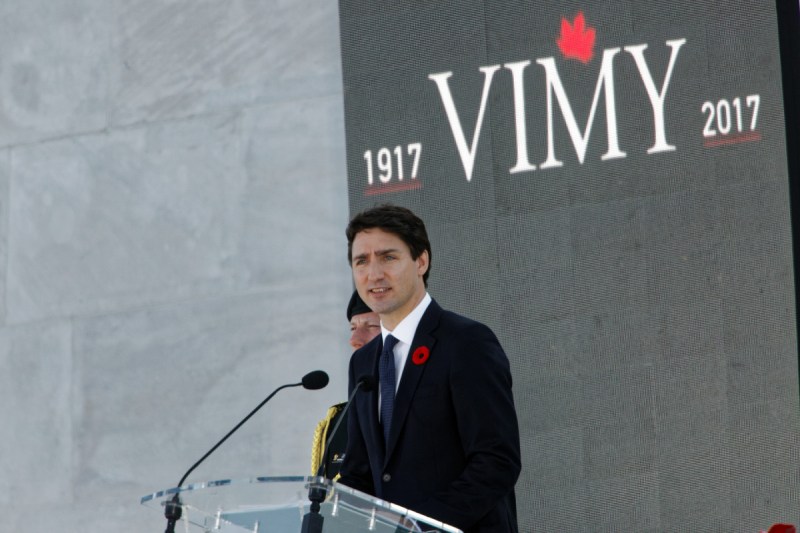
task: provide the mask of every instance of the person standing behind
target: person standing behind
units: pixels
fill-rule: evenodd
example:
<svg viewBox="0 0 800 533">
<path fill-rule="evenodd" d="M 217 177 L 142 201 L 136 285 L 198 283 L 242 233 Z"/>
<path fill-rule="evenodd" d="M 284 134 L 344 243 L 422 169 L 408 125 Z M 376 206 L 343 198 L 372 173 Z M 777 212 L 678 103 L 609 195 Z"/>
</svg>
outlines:
<svg viewBox="0 0 800 533">
<path fill-rule="evenodd" d="M 350 326 L 351 335 L 349 343 L 353 350 L 357 350 L 377 336 L 381 332 L 380 319 L 379 315 L 371 310 L 363 301 L 359 296 L 357 291 L 354 291 L 347 309 L 347 315 Z"/>
<path fill-rule="evenodd" d="M 385 204 L 357 214 L 347 226 L 348 255 L 356 288 L 363 301 L 380 316 L 382 334 L 354 352 L 349 365 L 349 391 L 363 376 L 376 376 L 379 386 L 371 392 L 357 393 L 351 406 L 348 423 L 348 444 L 339 482 L 462 529 L 467 533 L 501 533 L 518 531 L 514 490 L 521 468 L 518 424 L 511 390 L 512 382 L 509 362 L 495 335 L 487 326 L 443 309 L 426 292 L 431 259 L 431 247 L 423 221 L 408 209 Z"/>
<path fill-rule="evenodd" d="M 315 477 L 319 471 L 322 476 L 330 479 L 337 478 L 345 452 L 347 440 L 347 413 L 342 414 L 346 401 L 332 406 L 328 410 L 325 418 L 320 421 L 315 430 L 312 447 L 311 458 L 311 472 Z M 347 317 L 350 324 L 351 334 L 349 344 L 355 350 L 367 343 L 380 333 L 380 317 L 365 304 L 355 290 L 347 307 Z M 325 443 L 329 437 L 329 432 L 335 428 L 341 417 L 341 423 L 326 450 Z M 322 471 L 319 470 L 322 463 Z"/>
</svg>

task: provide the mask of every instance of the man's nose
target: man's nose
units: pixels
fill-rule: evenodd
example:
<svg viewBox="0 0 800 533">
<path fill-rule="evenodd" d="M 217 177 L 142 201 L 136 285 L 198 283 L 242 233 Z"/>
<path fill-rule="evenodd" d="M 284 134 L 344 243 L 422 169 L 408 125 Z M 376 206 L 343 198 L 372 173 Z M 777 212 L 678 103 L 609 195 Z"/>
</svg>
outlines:
<svg viewBox="0 0 800 533">
<path fill-rule="evenodd" d="M 349 342 L 350 346 L 355 350 L 363 346 L 364 345 L 363 336 L 362 332 L 357 328 L 352 332 Z"/>
<path fill-rule="evenodd" d="M 372 261 L 368 268 L 368 275 L 370 279 L 381 279 L 383 276 L 383 269 L 379 261 Z"/>
</svg>

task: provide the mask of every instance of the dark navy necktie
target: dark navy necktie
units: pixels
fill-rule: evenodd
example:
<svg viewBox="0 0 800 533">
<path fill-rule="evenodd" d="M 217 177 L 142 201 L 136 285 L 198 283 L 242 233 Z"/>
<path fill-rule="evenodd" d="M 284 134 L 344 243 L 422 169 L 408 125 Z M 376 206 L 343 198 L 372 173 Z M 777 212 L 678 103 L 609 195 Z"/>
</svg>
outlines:
<svg viewBox="0 0 800 533">
<path fill-rule="evenodd" d="M 394 336 L 388 335 L 384 341 L 384 345 L 379 362 L 379 377 L 381 397 L 381 421 L 386 445 L 388 445 L 395 395 L 396 382 L 395 373 L 395 367 L 393 349 L 398 341 Z"/>
</svg>

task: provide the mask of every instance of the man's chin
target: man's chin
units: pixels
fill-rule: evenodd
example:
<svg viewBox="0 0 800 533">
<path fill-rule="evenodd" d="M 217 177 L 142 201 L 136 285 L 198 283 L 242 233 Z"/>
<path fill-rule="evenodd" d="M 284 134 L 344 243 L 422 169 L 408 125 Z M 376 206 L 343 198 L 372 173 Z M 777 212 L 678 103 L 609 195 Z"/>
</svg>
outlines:
<svg viewBox="0 0 800 533">
<path fill-rule="evenodd" d="M 373 304 L 375 305 L 370 305 L 371 309 L 380 316 L 382 316 L 390 312 L 391 310 L 386 306 L 378 304 Z"/>
<path fill-rule="evenodd" d="M 390 302 L 382 300 L 376 301 L 370 300 L 368 304 L 371 309 L 380 316 L 390 313 L 395 309 L 395 306 Z"/>
</svg>

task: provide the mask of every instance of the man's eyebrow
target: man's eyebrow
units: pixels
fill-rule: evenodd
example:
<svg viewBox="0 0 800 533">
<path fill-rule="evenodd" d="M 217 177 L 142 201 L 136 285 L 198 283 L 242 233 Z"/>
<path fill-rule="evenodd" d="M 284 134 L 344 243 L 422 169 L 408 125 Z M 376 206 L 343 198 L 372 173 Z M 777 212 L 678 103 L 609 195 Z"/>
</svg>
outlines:
<svg viewBox="0 0 800 533">
<path fill-rule="evenodd" d="M 364 253 L 362 254 L 354 255 L 352 258 L 353 262 L 354 261 L 358 259 L 362 259 L 366 257 L 366 254 Z"/>
<path fill-rule="evenodd" d="M 399 252 L 399 249 L 395 249 L 391 248 L 390 249 L 378 250 L 375 253 L 376 255 L 381 256 L 389 254 L 395 254 Z"/>
<path fill-rule="evenodd" d="M 399 253 L 400 249 L 390 248 L 388 249 L 377 250 L 373 253 L 378 256 L 384 256 L 388 254 L 395 254 Z M 356 255 L 351 259 L 354 261 L 358 259 L 364 259 L 370 254 L 364 253 Z"/>
</svg>

